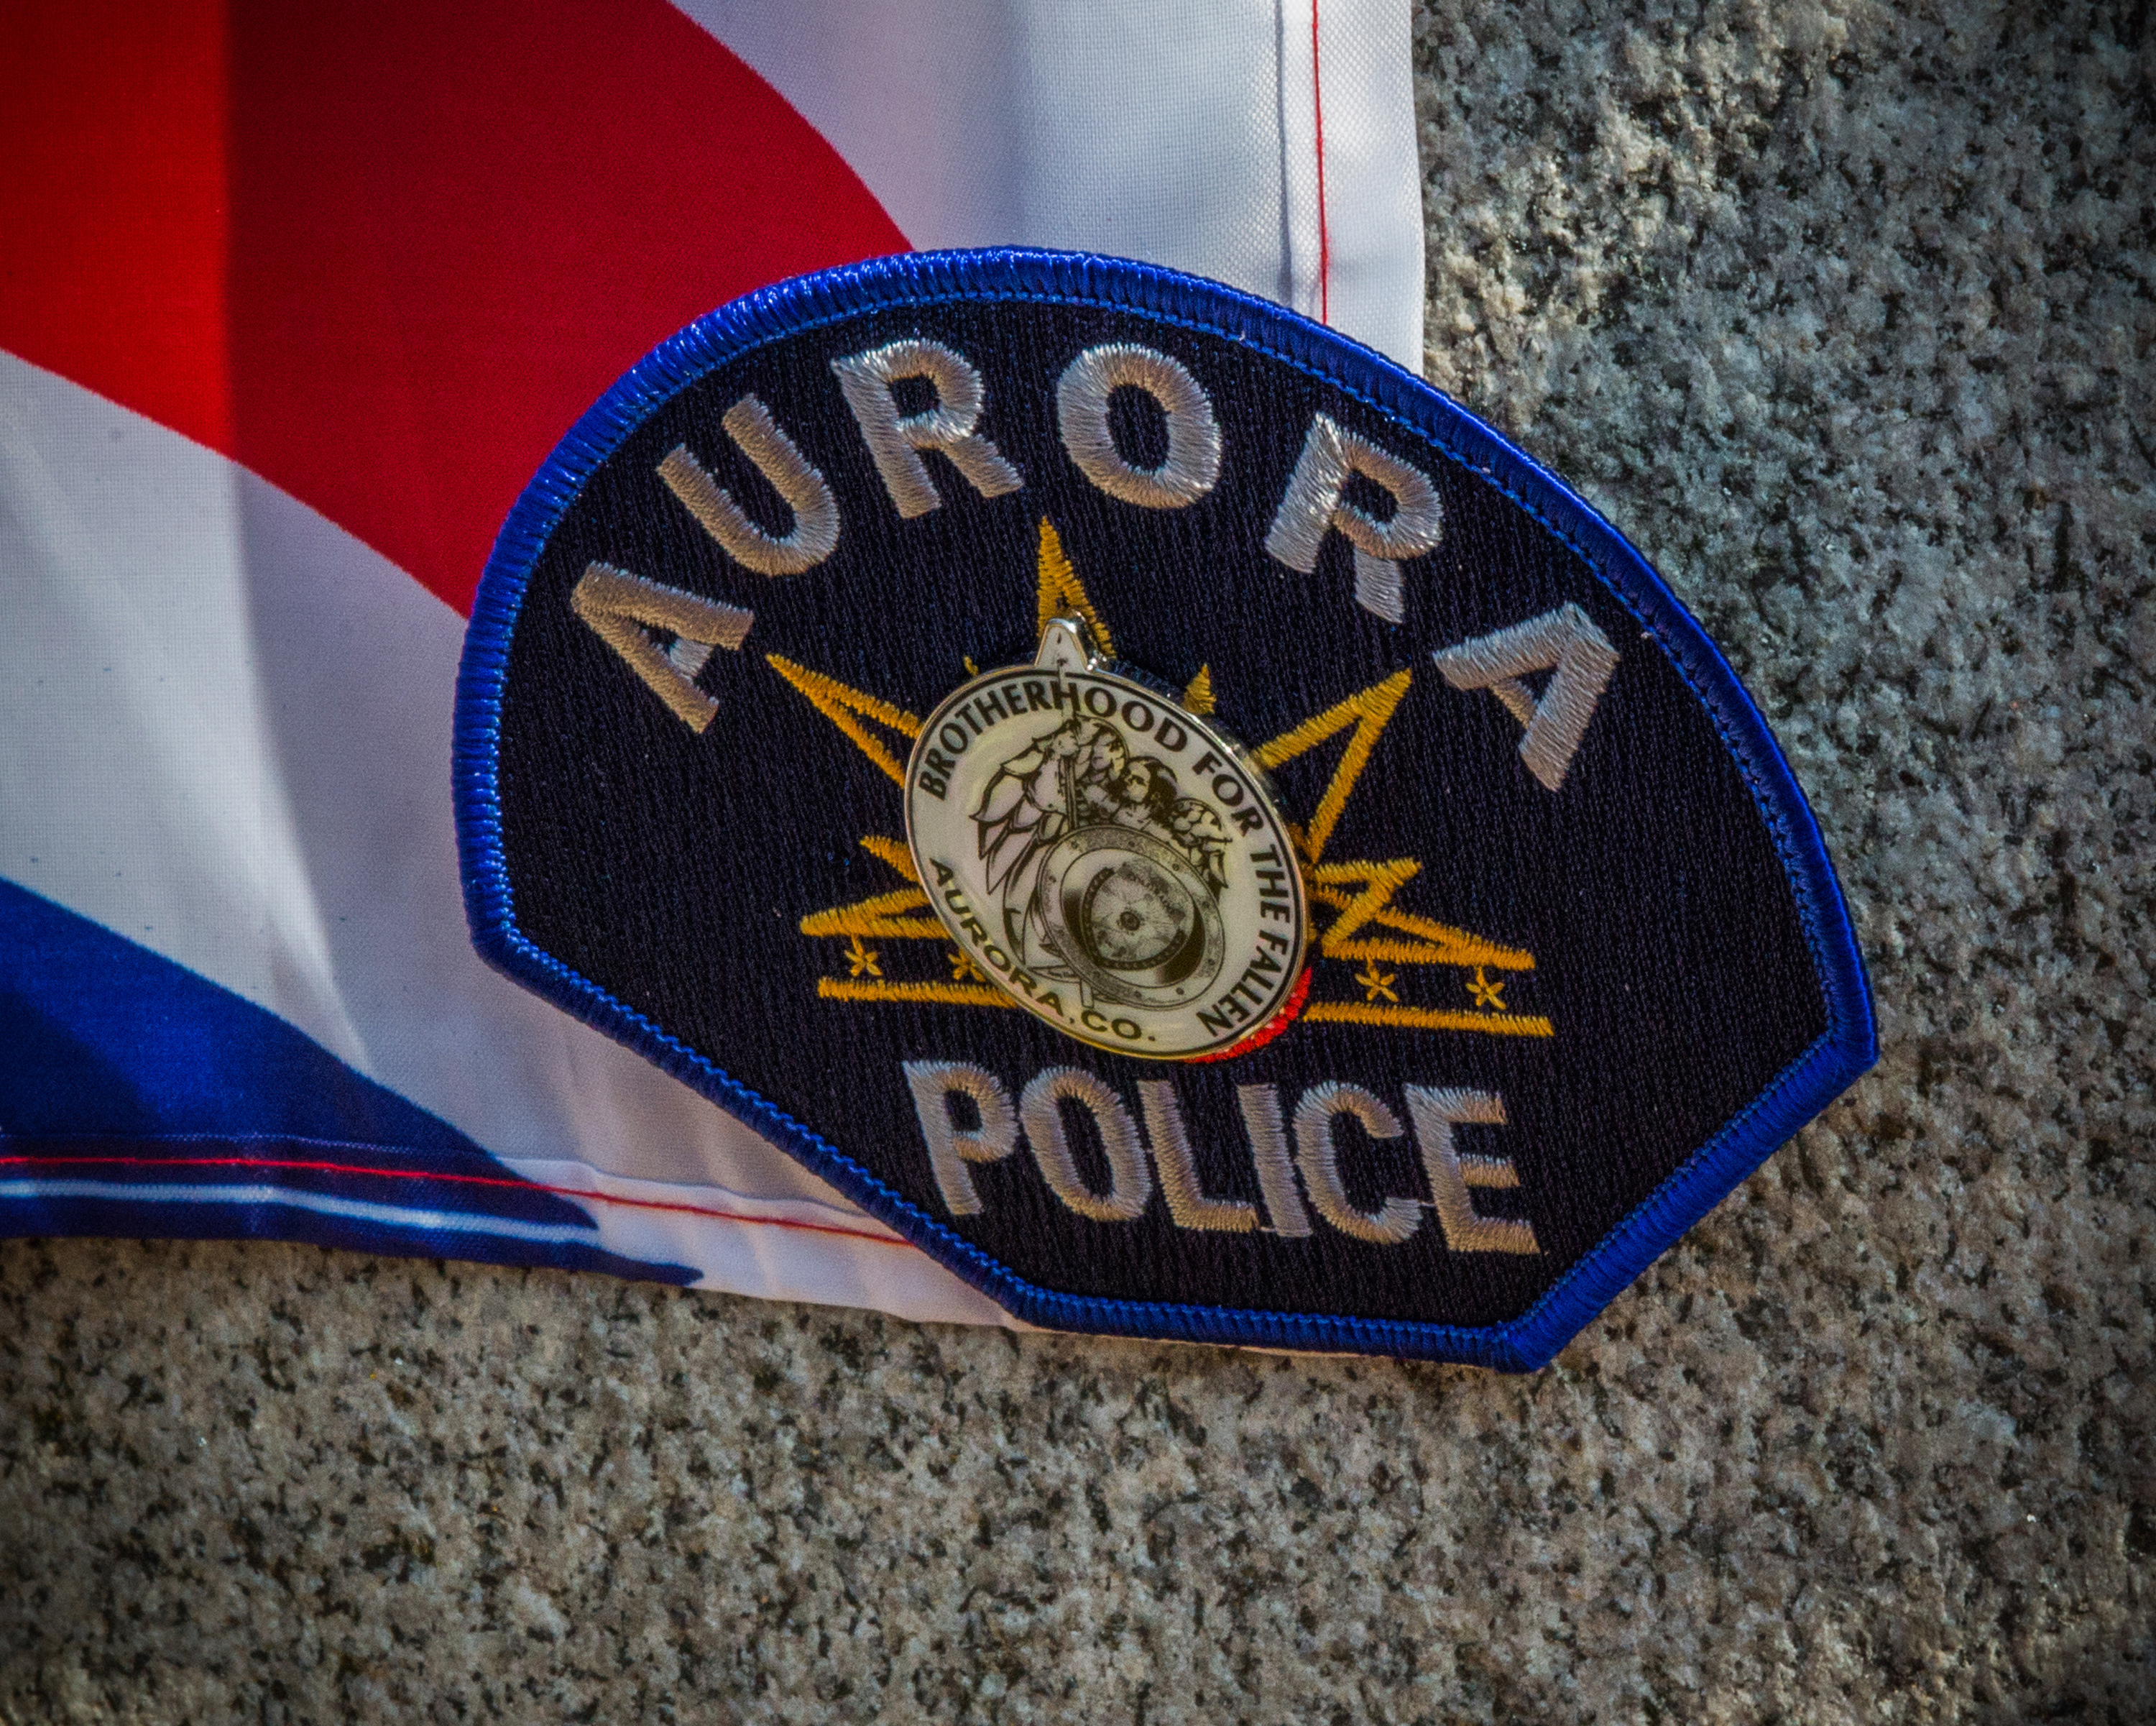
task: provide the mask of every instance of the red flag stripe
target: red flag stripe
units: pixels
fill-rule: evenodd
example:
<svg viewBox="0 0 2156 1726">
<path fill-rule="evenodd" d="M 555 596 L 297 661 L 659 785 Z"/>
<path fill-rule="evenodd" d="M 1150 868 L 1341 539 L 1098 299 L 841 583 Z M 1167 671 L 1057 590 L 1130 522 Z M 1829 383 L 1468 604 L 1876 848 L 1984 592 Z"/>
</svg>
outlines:
<svg viewBox="0 0 2156 1726">
<path fill-rule="evenodd" d="M 468 0 L 463 4 L 301 8 L 255 0 L 44 3 L 7 8 L 0 193 L 0 345 L 239 460 L 380 550 L 463 611 L 498 527 L 523 484 L 579 414 L 656 341 L 737 294 L 794 273 L 906 249 L 906 240 L 844 162 L 760 77 L 662 0 Z"/>
</svg>

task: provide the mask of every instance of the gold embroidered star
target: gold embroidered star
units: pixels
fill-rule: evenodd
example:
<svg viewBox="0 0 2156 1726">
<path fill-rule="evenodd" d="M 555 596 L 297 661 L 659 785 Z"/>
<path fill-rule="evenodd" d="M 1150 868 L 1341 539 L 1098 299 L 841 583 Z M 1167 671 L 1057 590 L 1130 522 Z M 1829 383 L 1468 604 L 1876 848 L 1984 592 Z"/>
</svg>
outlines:
<svg viewBox="0 0 2156 1726">
<path fill-rule="evenodd" d="M 1399 999 L 1391 986 L 1395 980 L 1396 973 L 1378 972 L 1374 960 L 1367 961 L 1365 969 L 1356 975 L 1355 981 L 1366 988 L 1366 1000 L 1374 1003 L 1381 995 L 1384 999 L 1397 1003 Z"/>
<path fill-rule="evenodd" d="M 1493 1010 L 1504 1010 L 1505 1004 L 1502 996 L 1503 983 L 1489 983 L 1481 967 L 1476 967 L 1474 980 L 1468 985 L 1476 1006 Z"/>
<path fill-rule="evenodd" d="M 984 983 L 988 980 L 968 953 L 952 948 L 947 956 L 952 968 L 952 973 L 953 981 L 963 981 L 969 978 Z"/>
<path fill-rule="evenodd" d="M 855 935 L 844 956 L 850 967 L 850 975 L 857 978 L 865 973 L 875 977 L 882 977 L 879 963 L 880 954 L 878 951 L 865 948 L 860 936 Z"/>
</svg>

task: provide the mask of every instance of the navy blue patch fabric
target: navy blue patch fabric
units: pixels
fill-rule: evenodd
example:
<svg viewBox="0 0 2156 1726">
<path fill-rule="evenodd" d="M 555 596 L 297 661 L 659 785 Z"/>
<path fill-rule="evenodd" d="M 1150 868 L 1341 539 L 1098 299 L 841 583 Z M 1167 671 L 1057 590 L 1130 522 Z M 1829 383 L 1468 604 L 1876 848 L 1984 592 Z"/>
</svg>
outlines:
<svg viewBox="0 0 2156 1726">
<path fill-rule="evenodd" d="M 1538 1363 L 1874 1058 L 1871 1006 L 1844 907 L 1813 822 L 1765 727 L 1717 652 L 1614 528 L 1497 434 L 1391 363 L 1274 306 L 1155 268 L 1062 254 L 1006 252 L 897 258 L 782 285 L 712 314 L 645 360 L 572 432 L 510 518 L 480 592 L 460 680 L 456 784 L 470 913 L 480 948 L 498 965 L 696 1085 L 1026 1320 L 1056 1328 L 1450 1358 L 1517 1369 Z M 1125 662 L 1168 688 L 1209 687 L 1216 722 L 1269 762 L 1282 812 L 1312 843 L 1302 860 L 1317 917 L 1307 1001 L 1292 1025 L 1255 1051 L 1209 1063 L 1147 1062 L 1084 1047 L 980 989 L 903 873 L 901 789 L 868 744 L 902 764 L 911 719 L 981 670 L 1032 658 L 1049 563 L 1067 569 Z M 968 1166 L 978 1209 L 961 1215 L 937 1179 L 905 1063 L 978 1067 L 1014 1098 L 1045 1069 L 1071 1066 L 1106 1081 L 1137 1118 L 1143 1081 L 1172 1084 L 1205 1194 L 1259 1208 L 1241 1233 L 1179 1226 L 1159 1190 L 1134 1220 L 1094 1220 L 1058 1198 L 1026 1152 Z M 1265 1208 L 1243 1092 L 1269 1086 L 1290 1135 L 1299 1102 L 1330 1084 L 1361 1087 L 1405 1123 L 1411 1087 L 1502 1098 L 1502 1124 L 1460 1125 L 1457 1153 L 1510 1166 L 1471 1192 L 1476 1215 L 1529 1223 L 1533 1251 L 1463 1250 L 1441 1225 L 1426 1146 L 1337 1122 L 1338 1182 L 1358 1215 L 1398 1199 L 1420 1216 L 1404 1239 L 1366 1239 L 1327 1221 L 1297 1153 L 1307 1233 Z M 1210 398 L 1222 447 L 1218 482 L 1188 507 L 1142 508 L 1111 496 L 1075 466 L 1059 431 L 1056 383 L 1076 355 L 1104 344 L 1135 344 L 1178 362 Z M 1306 574 L 1267 553 L 1267 537 L 1317 415 L 1428 476 L 1444 512 L 1436 548 L 1398 564 L 1399 622 L 1357 603 L 1353 548 L 1335 531 Z M 988 496 L 940 455 L 924 459 L 941 506 L 901 517 L 831 364 L 899 340 L 929 340 L 964 357 L 986 391 L 978 426 L 1024 483 Z M 773 537 L 793 518 L 720 422 L 747 394 L 761 401 L 837 500 L 836 548 L 799 573 L 762 576 L 732 560 L 656 470 L 684 445 Z M 1544 675 L 1516 680 L 1512 701 L 1449 681 L 1432 655 L 1569 608 L 1581 611 L 1617 660 L 1554 789 L 1523 764 L 1517 704 L 1548 696 Z M 711 652 L 695 679 L 716 710 L 702 730 L 684 722 L 570 603 L 595 562 L 755 614 L 740 647 Z M 1158 425 L 1122 398 L 1117 439 L 1138 466 L 1160 459 Z M 1090 1187 L 1107 1179 L 1081 1111 L 1065 1110 L 1074 1158 Z"/>
<path fill-rule="evenodd" d="M 382 1254 L 547 1266 L 678 1282 L 695 1280 L 688 1267 L 633 1261 L 601 1248 L 590 1217 L 574 1204 L 519 1177 L 451 1127 L 361 1075 L 284 1021 L 185 968 L 9 882 L 0 887 L 0 1235 L 297 1240 Z"/>
</svg>

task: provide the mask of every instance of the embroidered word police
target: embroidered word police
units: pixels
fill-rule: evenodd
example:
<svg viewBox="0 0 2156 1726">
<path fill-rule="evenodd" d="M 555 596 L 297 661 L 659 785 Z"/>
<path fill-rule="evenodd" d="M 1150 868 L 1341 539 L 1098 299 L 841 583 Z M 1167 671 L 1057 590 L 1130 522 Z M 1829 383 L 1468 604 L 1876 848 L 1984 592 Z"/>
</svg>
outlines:
<svg viewBox="0 0 2156 1726">
<path fill-rule="evenodd" d="M 1411 1132 L 1445 1243 L 1453 1251 L 1535 1255 L 1541 1251 L 1531 1221 L 1481 1215 L 1470 1190 L 1517 1189 L 1520 1179 L 1510 1159 L 1459 1150 L 1456 1128 L 1505 1126 L 1503 1101 L 1492 1092 L 1408 1085 L 1404 1090 L 1409 1128 L 1385 1102 L 1364 1087 L 1330 1081 L 1309 1087 L 1294 1107 L 1292 1154 L 1277 1088 L 1260 1083 L 1237 1087 L 1247 1152 L 1264 1206 L 1205 1194 L 1173 1085 L 1164 1079 L 1140 1082 L 1144 1136 L 1121 1095 L 1099 1077 L 1072 1066 L 1053 1066 L 1036 1075 L 1014 1103 L 996 1075 L 968 1062 L 924 1061 L 904 1062 L 937 1189 L 953 1218 L 978 1215 L 984 1209 L 970 1170 L 1013 1156 L 1022 1135 L 1045 1185 L 1072 1212 L 1095 1223 L 1129 1223 L 1143 1215 L 1152 1194 L 1154 1167 L 1173 1222 L 1183 1230 L 1309 1237 L 1314 1230 L 1302 1192 L 1330 1227 L 1366 1244 L 1397 1246 L 1421 1227 L 1426 1201 L 1395 1192 L 1368 1208 L 1353 1199 L 1342 1168 L 1342 1130 L 1352 1125 L 1373 1141 L 1395 1140 Z M 1091 1119 L 1109 1179 L 1104 1191 L 1088 1185 L 1074 1156 L 1065 1110 L 1073 1107 Z"/>
<path fill-rule="evenodd" d="M 1184 707 L 1111 670 L 1095 651 L 1083 618 L 1051 619 L 1034 664 L 980 676 L 958 689 L 922 724 L 907 772 L 907 831 L 918 876 L 951 936 L 1029 1011 L 1083 1041 L 1142 1056 L 1188 1057 L 1224 1050 L 1272 1020 L 1301 976 L 1306 911 L 1291 840 L 1264 785 L 1229 741 Z"/>
</svg>

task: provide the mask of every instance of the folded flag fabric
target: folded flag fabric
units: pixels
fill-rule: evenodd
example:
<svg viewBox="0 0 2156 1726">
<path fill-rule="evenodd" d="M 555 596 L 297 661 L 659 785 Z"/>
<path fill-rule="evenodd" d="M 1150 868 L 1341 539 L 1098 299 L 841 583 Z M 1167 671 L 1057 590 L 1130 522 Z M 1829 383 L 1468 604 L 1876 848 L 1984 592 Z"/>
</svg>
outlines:
<svg viewBox="0 0 2156 1726">
<path fill-rule="evenodd" d="M 1003 1310 L 687 1086 L 487 968 L 466 931 L 449 789 L 453 704 L 466 613 L 504 516 L 578 416 L 655 343 L 739 294 L 805 272 L 914 249 L 1019 244 L 1101 252 L 1174 267 L 1278 301 L 1419 369 L 1423 257 L 1404 4 L 1391 1 L 926 3 L 899 8 L 635 0 L 298 9 L 252 4 L 33 4 L 8 17 L 0 360 L 0 1234 L 277 1238 L 397 1253 L 589 1269 L 948 1320 L 997 1322 Z"/>
</svg>

